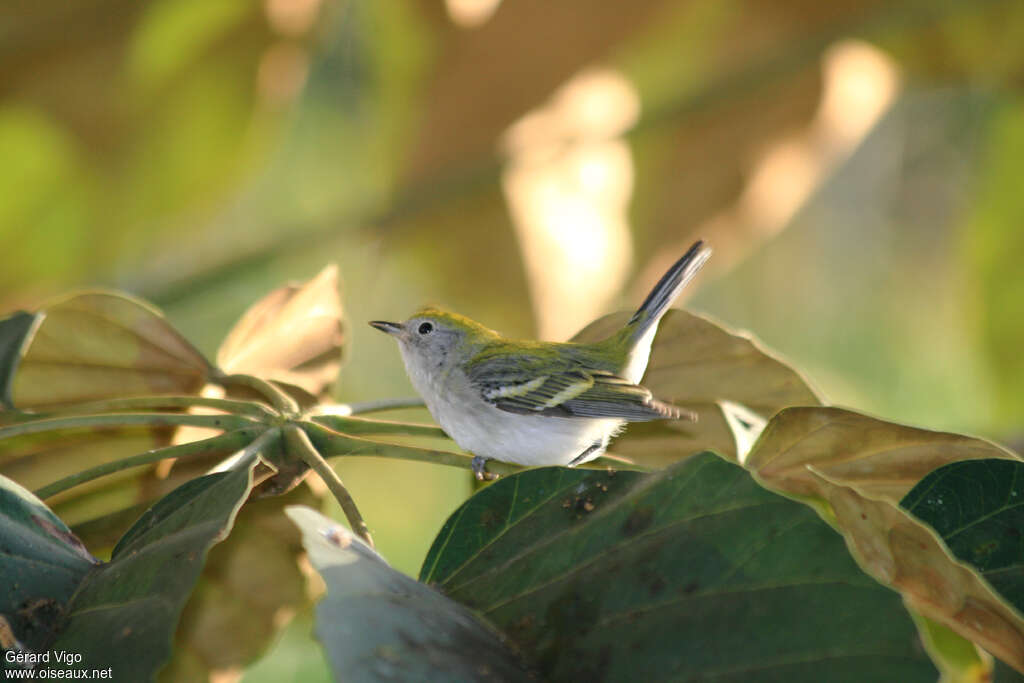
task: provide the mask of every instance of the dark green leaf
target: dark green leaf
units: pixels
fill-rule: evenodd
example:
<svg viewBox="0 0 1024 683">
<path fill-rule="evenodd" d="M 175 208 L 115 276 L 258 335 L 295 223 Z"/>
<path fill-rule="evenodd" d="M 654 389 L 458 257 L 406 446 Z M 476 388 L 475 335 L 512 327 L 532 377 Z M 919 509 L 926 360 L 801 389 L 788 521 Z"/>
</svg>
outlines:
<svg viewBox="0 0 1024 683">
<path fill-rule="evenodd" d="M 839 536 L 806 507 L 760 488 L 742 469 L 706 452 L 652 475 L 543 468 L 507 477 L 478 493 L 451 516 L 428 555 L 420 578 L 435 584 L 454 599 L 476 609 L 505 631 L 554 680 L 683 678 L 745 681 L 756 680 L 816 681 L 935 680 L 936 670 L 923 652 L 915 629 L 897 594 L 877 584 L 855 565 Z"/>
<path fill-rule="evenodd" d="M 11 408 L 13 404 L 11 393 L 12 380 L 19 361 L 24 342 L 39 315 L 20 311 L 0 321 L 0 408 Z"/>
<path fill-rule="evenodd" d="M 458 604 L 389 567 L 381 557 L 340 525 L 309 508 L 296 506 L 287 509 L 287 513 L 303 532 L 303 543 L 312 563 L 327 584 L 327 595 L 317 608 L 317 635 L 324 646 L 337 678 L 349 681 L 409 680 L 485 680 L 503 681 L 526 680 L 527 676 L 516 657 L 492 628 Z"/>
<path fill-rule="evenodd" d="M 986 459 L 951 463 L 935 470 L 922 479 L 899 504 L 935 530 L 957 558 L 976 568 L 1000 595 L 1018 610 L 1024 612 L 1024 462 L 999 459 Z"/>
<path fill-rule="evenodd" d="M 246 502 L 239 513 L 229 538 L 213 547 L 208 556 L 202 573 L 183 611 L 175 638 L 171 662 L 160 673 L 160 681 L 175 682 L 201 676 L 205 680 L 226 672 L 244 669 L 262 654 L 288 623 L 292 614 L 309 606 L 313 600 L 307 588 L 307 577 L 300 567 L 299 559 L 304 556 L 299 530 L 282 514 L 285 505 L 304 504 L 320 506 L 320 498 L 310 487 L 301 486 L 282 496 Z"/>
<path fill-rule="evenodd" d="M 0 588 L 0 615 L 7 620 L 15 635 L 27 649 L 38 651 L 47 640 L 63 614 L 64 607 L 80 583 L 96 562 L 66 526 L 33 494 L 8 478 L 0 476 L 0 574 L 3 578 Z"/>
<path fill-rule="evenodd" d="M 144 514 L 121 539 L 115 548 L 110 563 L 97 568 L 83 581 L 69 606 L 68 620 L 51 649 L 85 654 L 82 667 L 102 669 L 112 667 L 114 680 L 149 681 L 171 655 L 171 641 L 181 612 L 197 580 L 210 547 L 225 538 L 232 525 L 237 512 L 252 487 L 252 466 L 226 472 L 208 475 L 187 482 L 163 498 Z"/>
</svg>

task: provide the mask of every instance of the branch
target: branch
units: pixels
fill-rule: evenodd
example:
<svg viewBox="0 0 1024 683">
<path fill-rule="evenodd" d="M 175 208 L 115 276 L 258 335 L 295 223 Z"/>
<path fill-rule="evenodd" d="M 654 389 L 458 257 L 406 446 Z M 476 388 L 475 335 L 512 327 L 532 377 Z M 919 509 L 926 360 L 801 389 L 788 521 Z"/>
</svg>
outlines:
<svg viewBox="0 0 1024 683">
<path fill-rule="evenodd" d="M 345 404 L 329 404 L 320 406 L 315 412 L 319 415 L 331 415 L 345 417 L 367 413 L 410 408 L 417 408 L 426 406 L 424 402 L 420 397 L 410 397 L 406 398 L 399 398 L 385 399 Z"/>
<path fill-rule="evenodd" d="M 274 413 L 262 404 L 254 401 L 224 399 L 198 396 L 156 395 L 146 396 L 108 399 L 80 403 L 61 408 L 60 414 L 77 413 L 103 413 L 130 410 L 163 409 L 172 409 L 196 407 L 207 407 L 238 415 L 243 415 L 257 419 L 266 419 L 274 417 Z"/>
<path fill-rule="evenodd" d="M 243 374 L 218 376 L 212 380 L 227 388 L 233 386 L 245 388 L 255 392 L 268 401 L 270 405 L 282 415 L 293 417 L 299 414 L 300 408 L 293 398 L 270 382 L 254 376 Z"/>
<path fill-rule="evenodd" d="M 199 415 L 164 413 L 128 413 L 124 414 L 84 415 L 41 419 L 17 423 L 0 429 L 0 440 L 25 435 L 49 431 L 65 429 L 98 428 L 112 428 L 136 426 L 158 427 L 173 426 L 191 426 L 232 431 L 254 426 L 259 424 L 248 418 L 234 415 Z"/>
<path fill-rule="evenodd" d="M 288 424 L 283 429 L 286 443 L 290 452 L 298 456 L 316 472 L 328 487 L 340 505 L 353 531 L 372 548 L 373 544 L 368 527 L 362 517 L 354 501 L 339 477 L 313 445 L 305 431 L 294 424 Z"/>
<path fill-rule="evenodd" d="M 80 484 L 126 469 L 149 464 L 168 458 L 185 459 L 218 453 L 225 453 L 242 449 L 261 433 L 257 427 L 249 427 L 201 440 L 179 445 L 150 450 L 144 453 L 110 462 L 75 473 L 41 488 L 34 492 L 41 500 L 50 497 Z"/>
</svg>

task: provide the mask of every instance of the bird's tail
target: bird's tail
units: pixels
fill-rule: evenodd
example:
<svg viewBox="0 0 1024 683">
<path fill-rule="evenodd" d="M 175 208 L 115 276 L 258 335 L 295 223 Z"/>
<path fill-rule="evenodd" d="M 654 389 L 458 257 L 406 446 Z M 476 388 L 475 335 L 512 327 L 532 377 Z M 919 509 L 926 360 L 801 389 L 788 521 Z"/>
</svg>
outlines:
<svg viewBox="0 0 1024 683">
<path fill-rule="evenodd" d="M 630 319 L 623 331 L 632 345 L 638 345 L 654 332 L 658 323 L 674 301 L 711 255 L 711 249 L 705 246 L 704 241 L 698 240 L 662 277 L 654 287 L 643 303 Z"/>
</svg>

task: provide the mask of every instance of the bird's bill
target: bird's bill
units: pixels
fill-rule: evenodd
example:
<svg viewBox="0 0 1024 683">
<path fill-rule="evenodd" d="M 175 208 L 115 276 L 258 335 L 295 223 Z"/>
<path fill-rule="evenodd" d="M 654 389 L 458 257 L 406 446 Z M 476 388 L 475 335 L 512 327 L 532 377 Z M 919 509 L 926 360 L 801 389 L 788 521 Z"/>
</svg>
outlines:
<svg viewBox="0 0 1024 683">
<path fill-rule="evenodd" d="M 388 334 L 395 336 L 399 334 L 404 330 L 403 326 L 399 323 L 384 321 L 370 321 L 369 324 L 373 327 Z"/>
</svg>

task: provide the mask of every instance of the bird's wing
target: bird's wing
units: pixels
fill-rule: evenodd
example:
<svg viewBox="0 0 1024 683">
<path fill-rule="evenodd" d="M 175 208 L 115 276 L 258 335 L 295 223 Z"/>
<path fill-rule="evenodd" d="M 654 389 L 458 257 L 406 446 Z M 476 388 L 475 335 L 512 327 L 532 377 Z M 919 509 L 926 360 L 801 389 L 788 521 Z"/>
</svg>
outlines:
<svg viewBox="0 0 1024 683">
<path fill-rule="evenodd" d="M 515 413 L 565 417 L 600 418 L 618 418 L 630 421 L 642 421 L 679 418 L 683 410 L 655 399 L 648 389 L 605 371 L 582 369 L 568 364 L 564 367 L 553 369 L 549 365 L 542 372 L 532 368 L 534 364 L 521 358 L 513 365 L 497 358 L 472 369 L 469 373 L 470 380 L 479 391 L 484 400 L 500 409 Z"/>
</svg>

